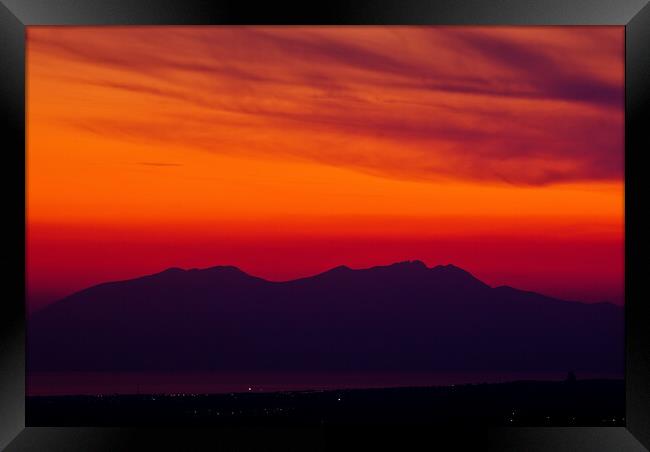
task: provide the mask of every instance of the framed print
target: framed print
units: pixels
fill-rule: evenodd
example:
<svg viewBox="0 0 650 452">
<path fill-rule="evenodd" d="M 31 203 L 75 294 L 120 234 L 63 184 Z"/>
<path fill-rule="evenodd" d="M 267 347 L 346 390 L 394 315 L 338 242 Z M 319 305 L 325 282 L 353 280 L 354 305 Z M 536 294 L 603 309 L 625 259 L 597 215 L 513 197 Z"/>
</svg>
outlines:
<svg viewBox="0 0 650 452">
<path fill-rule="evenodd" d="M 650 446 L 650 371 L 644 277 L 643 152 L 647 147 L 650 9 L 643 0 L 616 3 L 502 2 L 497 10 L 490 2 L 335 2 L 317 7 L 168 1 L 78 3 L 4 0 L 1 12 L 5 145 L 5 247 L 0 445 L 8 450 L 116 450 L 288 449 L 427 445 L 458 450 L 644 450 Z"/>
</svg>

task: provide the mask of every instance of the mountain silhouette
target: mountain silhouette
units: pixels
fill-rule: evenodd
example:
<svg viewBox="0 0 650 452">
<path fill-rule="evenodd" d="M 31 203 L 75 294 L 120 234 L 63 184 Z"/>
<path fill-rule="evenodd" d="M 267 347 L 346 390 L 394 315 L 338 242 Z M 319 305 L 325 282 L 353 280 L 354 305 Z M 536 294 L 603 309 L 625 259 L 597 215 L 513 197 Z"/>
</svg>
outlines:
<svg viewBox="0 0 650 452">
<path fill-rule="evenodd" d="M 409 261 L 358 270 L 340 266 L 314 276 L 283 282 L 271 282 L 248 274 L 231 265 L 189 270 L 174 268 L 132 280 L 104 283 L 82 290 L 36 312 L 28 320 L 27 358 L 29 371 L 146 371 L 235 370 L 268 371 L 543 371 L 564 371 L 623 372 L 624 314 L 622 307 L 607 303 L 589 304 L 565 301 L 505 286 L 492 288 L 463 269 L 449 264 L 429 268 L 422 261 Z"/>
</svg>

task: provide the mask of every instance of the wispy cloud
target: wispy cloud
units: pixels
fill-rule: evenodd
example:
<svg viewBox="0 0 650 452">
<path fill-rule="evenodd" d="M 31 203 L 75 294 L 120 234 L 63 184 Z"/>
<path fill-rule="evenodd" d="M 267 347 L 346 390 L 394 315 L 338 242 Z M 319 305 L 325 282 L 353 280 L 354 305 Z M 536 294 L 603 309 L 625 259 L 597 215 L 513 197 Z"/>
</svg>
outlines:
<svg viewBox="0 0 650 452">
<path fill-rule="evenodd" d="M 69 62 L 74 69 L 60 88 L 83 91 L 93 103 L 98 88 L 117 93 L 111 114 L 80 114 L 66 122 L 90 132 L 127 140 L 175 143 L 208 152 L 245 154 L 265 158 L 307 159 L 384 176 L 419 180 L 452 178 L 514 184 L 535 185 L 581 180 L 611 180 L 623 177 L 623 31 L 619 28 L 572 28 L 382 27 L 162 27 L 28 29 L 29 58 Z M 143 114 L 138 119 L 120 113 L 137 104 Z M 47 76 L 36 69 L 30 76 Z"/>
</svg>

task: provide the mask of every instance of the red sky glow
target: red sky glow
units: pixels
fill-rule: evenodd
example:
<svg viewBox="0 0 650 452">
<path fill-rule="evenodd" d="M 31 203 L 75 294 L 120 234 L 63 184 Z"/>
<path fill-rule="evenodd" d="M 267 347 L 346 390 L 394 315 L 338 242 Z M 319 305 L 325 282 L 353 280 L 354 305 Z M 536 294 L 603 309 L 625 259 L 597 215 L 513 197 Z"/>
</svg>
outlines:
<svg viewBox="0 0 650 452">
<path fill-rule="evenodd" d="M 92 284 L 150 274 L 173 266 L 187 268 L 234 264 L 250 274 L 278 281 L 314 274 L 339 265 L 359 268 L 418 258 L 429 265 L 454 263 L 491 285 L 507 285 L 572 300 L 623 303 L 624 185 L 624 27 L 38 27 L 27 30 L 27 266 L 28 304 L 30 311 Z"/>
</svg>

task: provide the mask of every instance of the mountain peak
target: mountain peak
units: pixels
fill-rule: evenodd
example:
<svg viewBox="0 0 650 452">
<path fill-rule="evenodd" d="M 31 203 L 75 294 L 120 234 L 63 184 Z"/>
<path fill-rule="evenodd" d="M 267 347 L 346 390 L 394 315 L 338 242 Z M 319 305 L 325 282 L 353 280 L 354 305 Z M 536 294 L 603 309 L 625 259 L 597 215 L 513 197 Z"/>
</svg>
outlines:
<svg viewBox="0 0 650 452">
<path fill-rule="evenodd" d="M 351 268 L 345 265 L 339 265 L 329 270 L 330 272 L 335 271 L 347 271 L 351 270 Z"/>
<path fill-rule="evenodd" d="M 431 268 L 431 270 L 442 271 L 452 273 L 462 273 L 467 274 L 471 274 L 462 268 L 452 264 L 445 264 L 443 265 L 438 265 L 434 267 Z"/>
<path fill-rule="evenodd" d="M 490 287 L 482 281 L 477 278 L 472 274 L 466 270 L 460 267 L 456 266 L 452 264 L 446 264 L 444 265 L 438 265 L 431 268 L 432 272 L 451 277 L 457 280 L 466 281 L 470 281 L 474 284 L 478 283 L 481 286 L 486 287 Z"/>
<path fill-rule="evenodd" d="M 420 260 L 404 260 L 406 261 L 395 262 L 395 263 L 383 266 L 371 267 L 378 269 L 392 269 L 415 270 L 427 270 L 428 268 L 424 262 Z"/>
<path fill-rule="evenodd" d="M 202 269 L 198 269 L 199 271 L 220 272 L 242 273 L 246 273 L 237 267 L 230 265 L 218 265 L 216 266 L 209 267 Z"/>
<path fill-rule="evenodd" d="M 170 267 L 158 273 L 161 274 L 167 274 L 176 273 L 185 272 L 185 270 L 179 267 Z"/>
<path fill-rule="evenodd" d="M 219 280 L 230 281 L 250 281 L 254 280 L 259 281 L 264 281 L 263 279 L 252 275 L 235 266 L 229 265 L 220 265 L 196 270 L 196 272 L 206 278 L 210 279 L 215 278 Z"/>
<path fill-rule="evenodd" d="M 406 266 L 418 268 L 427 268 L 426 264 L 423 261 L 419 260 L 408 260 L 404 261 L 398 262 L 397 263 L 393 265 Z"/>
<path fill-rule="evenodd" d="M 235 266 L 229 265 L 219 265 L 205 268 L 191 268 L 185 269 L 178 267 L 171 267 L 159 272 L 142 278 L 151 278 L 158 280 L 162 280 L 180 282 L 184 284 L 190 284 L 194 281 L 200 280 L 207 281 L 212 280 L 226 282 L 245 281 L 254 279 L 259 281 L 259 278 L 252 276 Z M 139 280 L 140 278 L 136 278 L 135 281 Z"/>
</svg>

